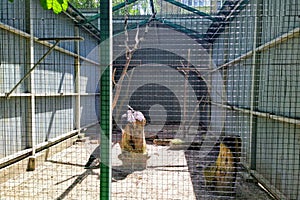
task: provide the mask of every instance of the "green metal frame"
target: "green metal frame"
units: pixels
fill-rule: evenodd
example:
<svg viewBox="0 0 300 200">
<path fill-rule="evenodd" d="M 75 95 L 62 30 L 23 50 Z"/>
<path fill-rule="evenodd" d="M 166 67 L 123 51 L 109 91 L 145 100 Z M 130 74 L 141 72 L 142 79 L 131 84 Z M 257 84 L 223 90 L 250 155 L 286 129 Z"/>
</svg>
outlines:
<svg viewBox="0 0 300 200">
<path fill-rule="evenodd" d="M 206 19 L 210 20 L 214 23 L 218 23 L 217 26 L 220 26 L 220 22 L 224 21 L 224 17 L 214 17 L 208 14 L 186 5 L 175 0 L 161 0 L 171 4 L 172 4 L 199 16 L 201 16 Z M 155 19 L 167 25 L 184 33 L 191 34 L 195 35 L 198 39 L 204 37 L 195 31 L 188 29 L 187 28 L 180 25 L 175 24 L 175 23 L 160 19 Z M 233 2 L 225 1 L 225 2 L 223 6 L 220 10 L 218 15 L 232 15 L 227 11 L 226 7 L 234 5 L 237 5 L 236 10 L 240 10 L 250 1 L 248 0 L 239 0 L 241 1 Z M 112 8 L 113 12 L 117 11 L 122 8 L 126 6 L 124 5 L 129 5 L 138 1 L 139 0 L 127 0 L 127 2 L 124 2 L 117 5 Z M 79 24 L 83 25 L 87 23 L 90 23 L 95 20 L 100 18 L 102 14 L 98 14 L 88 18 L 84 21 Z M 212 37 L 214 37 L 214 34 L 219 32 L 223 30 L 221 29 L 215 28 L 215 26 L 214 25 L 212 32 L 213 32 Z M 155 14 L 155 10 L 153 2 L 153 0 L 150 0 L 150 5 L 152 10 L 152 14 L 156 15 Z M 237 13 L 238 12 L 234 12 L 232 17 L 228 19 L 230 20 L 234 19 L 233 18 Z M 140 26 L 144 24 L 146 20 L 144 20 L 139 23 Z M 129 29 L 131 28 L 132 29 L 138 27 L 136 26 L 131 26 L 133 27 L 129 27 Z"/>
<path fill-rule="evenodd" d="M 111 123 L 112 119 L 111 108 L 111 76 L 112 72 L 110 64 L 112 59 L 111 45 L 112 35 L 112 29 L 111 22 L 112 24 L 111 0 L 100 0 L 100 11 L 102 14 L 100 17 L 101 43 L 100 48 L 101 55 L 100 56 L 101 67 L 100 65 L 101 73 L 101 80 L 100 91 L 101 95 L 100 100 L 100 116 L 101 136 L 100 142 L 101 152 L 100 175 L 100 200 L 109 200 L 111 197 L 111 176 L 112 172 L 111 165 Z"/>
<path fill-rule="evenodd" d="M 189 29 L 185 27 L 172 22 L 162 18 L 155 18 L 155 20 L 161 22 L 161 23 L 166 25 L 170 27 L 175 29 L 176 30 L 191 36 L 192 35 L 197 38 L 201 38 L 204 36 L 197 31 L 190 29 Z"/>
<path fill-rule="evenodd" d="M 213 17 L 210 15 L 206 13 L 200 11 L 196 9 L 186 5 L 177 1 L 173 0 L 162 0 L 164 1 L 179 7 L 186 10 L 191 12 L 195 14 L 206 18 L 213 21 L 218 21 L 218 19 Z"/>
<path fill-rule="evenodd" d="M 128 26 L 127 30 L 131 30 L 135 29 L 139 26 L 140 27 L 146 25 L 148 22 L 149 24 L 149 19 L 144 19 L 146 20 L 143 20 L 136 24 Z M 122 33 L 124 30 L 120 31 L 117 31 L 112 34 L 116 35 Z"/>
<path fill-rule="evenodd" d="M 129 5 L 136 2 L 137 1 L 139 0 L 128 0 L 126 1 L 128 2 L 124 2 L 117 5 L 113 7 L 113 12 L 114 12 L 126 6 L 127 5 Z M 125 0 L 123 0 L 125 1 L 127 0 Z"/>
<path fill-rule="evenodd" d="M 164 1 L 179 7 L 195 14 L 203 17 L 213 21 L 219 21 L 219 19 L 217 18 L 215 18 L 208 14 L 200 11 L 196 9 L 179 2 L 174 0 L 162 0 Z M 126 6 L 124 5 L 129 5 L 138 1 L 139 0 L 127 0 L 127 2 L 124 2 L 117 5 L 112 8 L 113 13 L 114 12 L 117 11 L 122 8 Z M 84 24 L 89 23 L 101 17 L 101 11 L 100 13 L 88 18 L 83 22 L 80 24 Z M 153 15 L 155 12 L 155 10 L 153 0 L 150 0 L 150 4 L 152 12 Z"/>
<path fill-rule="evenodd" d="M 154 18 L 153 17 L 152 21 L 157 21 L 170 27 L 176 30 L 186 34 L 192 36 L 196 38 L 203 38 L 204 36 L 205 35 L 201 34 L 197 31 L 190 29 L 189 29 L 185 27 L 172 22 L 168 20 L 161 18 L 156 18 L 158 17 Z M 149 23 L 149 19 L 146 19 L 141 21 L 137 24 L 135 24 L 130 26 L 129 25 L 127 29 L 130 30 L 136 29 L 138 26 L 142 26 L 148 23 Z M 115 35 L 119 34 L 124 31 L 118 31 L 114 32 L 114 36 Z"/>
</svg>

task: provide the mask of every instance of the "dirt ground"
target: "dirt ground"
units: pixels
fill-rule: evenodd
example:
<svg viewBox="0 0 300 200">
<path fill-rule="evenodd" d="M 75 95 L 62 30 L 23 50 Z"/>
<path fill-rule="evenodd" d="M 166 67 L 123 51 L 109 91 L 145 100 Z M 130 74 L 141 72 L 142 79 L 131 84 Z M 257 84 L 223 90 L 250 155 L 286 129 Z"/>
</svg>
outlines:
<svg viewBox="0 0 300 200">
<path fill-rule="evenodd" d="M 206 194 L 208 194 L 201 186 L 201 179 L 187 161 L 186 151 L 182 150 L 169 150 L 167 146 L 163 146 L 147 145 L 148 153 L 150 157 L 147 163 L 147 169 L 136 171 L 129 171 L 122 168 L 122 162 L 117 158 L 121 151 L 119 145 L 115 144 L 112 150 L 112 199 L 123 200 L 131 199 L 138 200 L 153 200 L 157 199 L 164 200 L 185 200 L 208 199 L 219 199 Z M 0 184 L 0 200 L 47 200 L 58 199 L 75 200 L 93 200 L 99 199 L 100 187 L 100 182 L 99 178 L 100 172 L 99 168 L 93 169 L 85 169 L 84 166 L 88 159 L 90 154 L 98 145 L 87 140 L 83 142 L 79 142 L 47 159 L 42 166 L 39 166 L 35 171 L 23 173 L 8 181 Z M 266 200 L 270 199 L 266 193 L 258 188 L 255 183 L 247 182 L 238 177 L 238 184 L 236 184 L 236 195 L 233 199 L 257 199 Z M 95 138 L 89 137 L 93 142 Z"/>
</svg>

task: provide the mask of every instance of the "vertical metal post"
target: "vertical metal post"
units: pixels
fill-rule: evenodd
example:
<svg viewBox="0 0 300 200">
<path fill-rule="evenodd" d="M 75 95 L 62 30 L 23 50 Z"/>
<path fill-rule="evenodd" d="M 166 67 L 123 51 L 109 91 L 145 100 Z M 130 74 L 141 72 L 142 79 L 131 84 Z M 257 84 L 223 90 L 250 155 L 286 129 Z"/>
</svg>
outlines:
<svg viewBox="0 0 300 200">
<path fill-rule="evenodd" d="M 35 106 L 34 83 L 34 75 L 32 72 L 29 77 L 24 83 L 24 90 L 32 94 L 30 95 L 29 99 L 26 101 L 27 107 L 27 111 L 25 114 L 25 128 L 27 140 L 27 145 L 32 148 L 32 154 L 30 158 L 29 159 L 28 167 L 27 169 L 31 171 L 36 169 L 35 168 L 35 161 L 36 145 L 36 141 L 35 118 Z M 26 0 L 25 7 L 26 31 L 29 35 L 30 33 L 30 37 L 26 42 L 26 52 L 25 71 L 27 71 L 31 69 L 34 65 L 34 42 L 33 33 L 32 12 L 35 10 L 31 8 L 32 2 L 31 4 L 31 0 Z"/>
<path fill-rule="evenodd" d="M 77 94 L 75 98 L 75 129 L 79 131 L 77 132 L 80 133 L 80 121 L 81 117 L 80 100 L 80 53 L 79 55 L 80 48 L 79 44 L 80 42 L 79 40 L 75 40 L 75 50 L 76 56 L 74 60 L 74 64 L 75 80 L 75 93 Z M 75 34 L 75 36 L 78 36 L 79 38 L 79 30 L 78 26 L 75 26 L 74 30 Z"/>
<path fill-rule="evenodd" d="M 254 35 L 253 42 L 252 69 L 252 73 L 251 78 L 252 76 L 251 89 L 250 108 L 251 112 L 250 117 L 250 167 L 251 171 L 256 169 L 257 140 L 257 116 L 253 115 L 253 111 L 257 109 L 258 105 L 259 95 L 260 63 L 261 56 L 260 55 L 261 53 L 256 52 L 256 48 L 261 44 L 262 30 L 262 13 L 263 9 L 262 8 L 263 4 L 262 0 L 256 0 L 256 12 L 254 18 Z"/>
<path fill-rule="evenodd" d="M 100 0 L 100 19 L 101 41 L 100 47 L 101 79 L 100 93 L 101 92 L 100 104 L 101 111 L 100 109 L 101 138 L 100 142 L 101 148 L 100 181 L 100 200 L 107 200 L 111 198 L 111 148 L 112 112 L 111 106 L 112 100 L 112 82 L 111 84 L 112 69 L 111 65 L 112 61 L 112 4 L 111 0 Z"/>
</svg>

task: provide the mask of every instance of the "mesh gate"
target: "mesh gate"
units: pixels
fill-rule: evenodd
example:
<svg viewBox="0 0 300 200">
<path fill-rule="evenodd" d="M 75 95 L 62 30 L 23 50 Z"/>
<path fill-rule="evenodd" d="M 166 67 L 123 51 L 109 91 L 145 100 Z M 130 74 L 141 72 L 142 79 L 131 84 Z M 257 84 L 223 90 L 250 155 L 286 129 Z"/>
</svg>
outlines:
<svg viewBox="0 0 300 200">
<path fill-rule="evenodd" d="M 141 0 L 113 1 L 111 6 L 107 1 L 86 3 L 73 0 L 65 12 L 58 14 L 42 8 L 38 0 L 16 0 L 12 2 L 2 1 L 0 5 L 0 199 L 184 199 L 299 199 L 300 184 L 299 167 L 300 152 L 299 123 L 299 67 L 300 5 L 297 0 L 254 1 L 240 0 L 235 1 L 199 0 Z"/>
</svg>

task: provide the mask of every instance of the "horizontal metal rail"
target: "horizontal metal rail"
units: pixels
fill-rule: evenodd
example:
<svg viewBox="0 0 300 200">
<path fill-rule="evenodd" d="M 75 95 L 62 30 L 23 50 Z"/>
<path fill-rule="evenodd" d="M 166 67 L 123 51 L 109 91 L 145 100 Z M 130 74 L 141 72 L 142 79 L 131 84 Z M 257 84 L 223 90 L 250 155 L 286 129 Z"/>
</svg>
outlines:
<svg viewBox="0 0 300 200">
<path fill-rule="evenodd" d="M 155 18 L 154 20 L 158 21 L 163 24 L 165 24 L 173 28 L 178 31 L 182 32 L 189 35 L 193 35 L 195 37 L 199 38 L 203 38 L 203 34 L 201 34 L 197 31 L 190 29 L 167 20 L 163 18 Z"/>
<path fill-rule="evenodd" d="M 68 5 L 67 11 L 63 11 L 63 13 L 71 19 L 78 25 L 81 21 L 85 21 L 86 19 L 86 18 L 80 11 L 70 4 Z M 90 23 L 87 25 L 83 24 L 81 27 L 91 34 L 100 41 L 100 31 L 94 24 Z"/>
<path fill-rule="evenodd" d="M 13 27 L 7 25 L 0 22 L 0 29 L 2 29 L 15 34 L 24 38 L 29 39 L 30 37 L 31 36 L 27 33 L 19 30 Z M 58 46 L 57 46 L 53 49 L 57 51 L 73 57 L 78 57 L 78 55 L 70 51 L 65 49 Z M 40 40 L 36 37 L 34 37 L 34 42 L 35 42 L 42 45 L 48 47 L 50 47 L 54 44 L 47 42 L 49 41 Z M 82 56 L 80 56 L 80 59 L 91 64 L 98 66 L 100 66 L 100 63 L 94 61 Z"/>
<path fill-rule="evenodd" d="M 300 36 L 300 28 L 296 28 L 284 34 L 262 45 L 258 47 L 254 50 L 252 50 L 230 61 L 219 66 L 211 71 L 209 72 L 214 72 L 226 67 L 231 66 L 237 63 L 250 57 L 255 53 L 253 52 L 262 52 L 267 50 L 277 45 L 281 44 L 285 42 L 289 39 L 295 38 Z"/>
<path fill-rule="evenodd" d="M 271 119 L 282 122 L 293 124 L 299 126 L 300 126 L 300 120 L 288 117 L 272 114 L 267 112 L 255 111 L 249 110 L 251 109 L 242 108 L 235 106 L 229 105 L 213 102 L 210 103 L 212 104 L 230 110 L 238 111 L 247 114 L 252 114 L 257 116 L 266 118 Z"/>
</svg>

